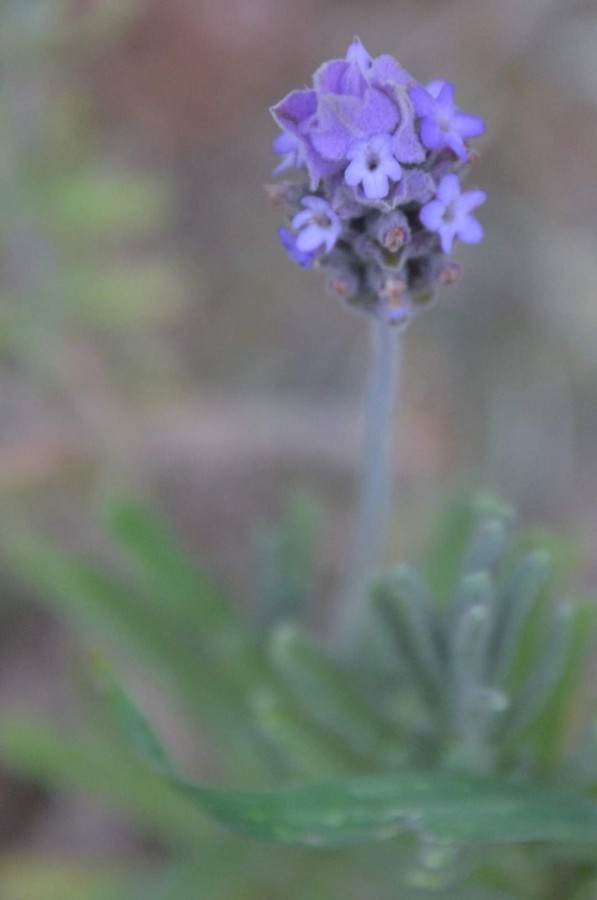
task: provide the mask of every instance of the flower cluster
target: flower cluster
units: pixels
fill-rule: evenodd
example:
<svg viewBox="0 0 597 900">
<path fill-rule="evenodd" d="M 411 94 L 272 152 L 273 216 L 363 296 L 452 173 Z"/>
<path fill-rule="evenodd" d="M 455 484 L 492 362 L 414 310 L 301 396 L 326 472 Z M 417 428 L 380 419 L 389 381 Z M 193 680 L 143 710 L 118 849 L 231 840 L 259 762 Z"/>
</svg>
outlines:
<svg viewBox="0 0 597 900">
<path fill-rule="evenodd" d="M 415 312 L 431 300 L 438 285 L 456 283 L 460 267 L 448 259 L 456 239 L 469 243 L 480 243 L 484 231 L 471 212 L 487 199 L 483 191 L 461 191 L 461 179 L 475 157 L 466 143 L 486 130 L 482 119 L 462 113 L 455 104 L 453 85 L 440 79 L 422 87 L 389 55 L 372 58 L 358 39 L 353 40 L 345 59 L 328 61 L 315 72 L 312 88 L 294 91 L 272 108 L 272 115 L 281 129 L 272 146 L 281 159 L 273 174 L 298 169 L 303 179 L 269 186 L 269 197 L 275 205 L 284 205 L 288 212 L 288 227 L 280 230 L 280 240 L 291 259 L 301 267 L 323 266 L 329 273 L 329 288 L 349 302 L 395 325 L 405 325 Z"/>
</svg>

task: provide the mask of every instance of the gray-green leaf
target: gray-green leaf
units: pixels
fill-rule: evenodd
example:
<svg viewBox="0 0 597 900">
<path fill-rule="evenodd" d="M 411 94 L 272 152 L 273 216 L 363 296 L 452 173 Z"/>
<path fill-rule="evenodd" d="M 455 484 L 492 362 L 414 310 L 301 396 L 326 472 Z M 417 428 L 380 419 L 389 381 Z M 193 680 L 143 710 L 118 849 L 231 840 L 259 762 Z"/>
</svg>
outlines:
<svg viewBox="0 0 597 900">
<path fill-rule="evenodd" d="M 577 842 L 597 841 L 597 806 L 582 799 L 521 783 L 454 777 L 437 773 L 413 773 L 408 775 L 358 778 L 331 784 L 289 788 L 270 792 L 251 792 L 210 789 L 194 784 L 180 784 L 185 793 L 224 825 L 237 829 L 250 836 L 284 844 L 329 847 L 383 840 L 408 831 L 438 839 L 471 844 L 485 844 L 539 841 Z"/>
</svg>

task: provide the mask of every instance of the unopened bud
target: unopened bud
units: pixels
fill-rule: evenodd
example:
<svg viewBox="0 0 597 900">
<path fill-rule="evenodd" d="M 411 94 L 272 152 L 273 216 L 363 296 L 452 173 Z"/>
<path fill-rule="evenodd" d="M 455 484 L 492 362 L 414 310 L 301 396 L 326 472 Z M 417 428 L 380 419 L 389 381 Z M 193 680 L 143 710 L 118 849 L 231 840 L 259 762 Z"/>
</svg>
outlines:
<svg viewBox="0 0 597 900">
<path fill-rule="evenodd" d="M 458 283 L 461 277 L 461 267 L 458 263 L 452 262 L 445 265 L 441 271 L 438 278 L 439 283 L 444 286 L 452 286 Z"/>
<path fill-rule="evenodd" d="M 359 281 L 356 275 L 348 270 L 343 271 L 334 271 L 327 281 L 327 289 L 330 293 L 343 299 L 349 299 L 353 297 L 358 293 L 359 285 Z"/>
<path fill-rule="evenodd" d="M 264 185 L 265 196 L 268 203 L 272 208 L 279 208 L 286 205 L 298 205 L 305 192 L 304 188 L 292 182 L 287 181 L 276 184 L 268 184 Z"/>
<path fill-rule="evenodd" d="M 411 316 L 411 305 L 406 282 L 397 276 L 388 276 L 379 291 L 380 304 L 378 310 L 378 315 L 389 324 L 394 325 L 403 325 L 407 323 Z"/>
<path fill-rule="evenodd" d="M 388 215 L 384 216 L 377 221 L 374 228 L 371 233 L 384 249 L 391 253 L 397 253 L 410 239 L 411 233 L 406 216 L 401 211 L 394 211 Z"/>
<path fill-rule="evenodd" d="M 391 276 L 385 279 L 384 283 L 379 292 L 381 298 L 391 305 L 400 305 L 403 301 L 404 295 L 407 290 L 407 283 L 399 277 Z"/>
<path fill-rule="evenodd" d="M 383 245 L 389 252 L 397 253 L 408 240 L 408 231 L 402 226 L 397 226 L 387 231 L 383 240 Z"/>
</svg>

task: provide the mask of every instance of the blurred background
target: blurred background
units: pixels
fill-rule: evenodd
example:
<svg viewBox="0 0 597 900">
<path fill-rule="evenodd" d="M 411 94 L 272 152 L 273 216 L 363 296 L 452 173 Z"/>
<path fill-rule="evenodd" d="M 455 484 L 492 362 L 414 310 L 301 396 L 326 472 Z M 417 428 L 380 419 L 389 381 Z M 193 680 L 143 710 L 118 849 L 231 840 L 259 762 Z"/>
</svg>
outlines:
<svg viewBox="0 0 597 900">
<path fill-rule="evenodd" d="M 580 537 L 589 587 L 597 575 L 597 9 L 591 0 L 138 0 L 0 0 L 0 492 L 3 532 L 29 527 L 77 550 L 97 546 L 96 513 L 104 495 L 123 489 L 148 499 L 241 603 L 250 604 L 255 591 L 254 558 L 259 535 L 297 489 L 315 494 L 325 510 L 319 556 L 322 631 L 347 558 L 361 431 L 361 398 L 367 359 L 367 335 L 362 318 L 345 313 L 316 274 L 299 272 L 277 244 L 278 213 L 266 206 L 262 187 L 274 164 L 269 106 L 306 81 L 322 60 L 342 55 L 356 33 L 372 54 L 392 53 L 422 82 L 439 77 L 456 82 L 461 108 L 486 117 L 488 128 L 474 180 L 491 197 L 481 213 L 487 237 L 482 247 L 458 250 L 465 277 L 407 334 L 394 541 L 397 559 L 417 553 L 440 499 L 457 489 L 489 486 L 517 505 L 523 520 Z M 103 804 L 48 791 L 0 771 L 0 887 L 8 898 L 10 880 L 25 857 L 127 869 L 161 852 L 128 821 Z M 77 713 L 70 677 L 78 647 L 66 628 L 8 573 L 0 577 L 0 706 L 64 722 Z M 17 899 L 37 900 L 34 886 Z"/>
</svg>

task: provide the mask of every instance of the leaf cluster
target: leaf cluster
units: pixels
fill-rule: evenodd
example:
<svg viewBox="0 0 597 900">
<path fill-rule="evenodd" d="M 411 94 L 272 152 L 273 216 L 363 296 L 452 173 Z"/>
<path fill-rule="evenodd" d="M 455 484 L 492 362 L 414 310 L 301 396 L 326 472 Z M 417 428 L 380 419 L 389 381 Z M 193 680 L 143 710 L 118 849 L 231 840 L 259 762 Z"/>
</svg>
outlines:
<svg viewBox="0 0 597 900">
<path fill-rule="evenodd" d="M 459 504 L 450 513 L 451 552 L 445 563 L 445 529 L 427 560 L 428 582 L 404 565 L 372 585 L 370 626 L 359 655 L 341 660 L 307 634 L 298 622 L 313 594 L 317 541 L 314 509 L 300 499 L 290 505 L 277 535 L 270 538 L 261 585 L 278 583 L 284 606 L 277 615 L 273 590 L 267 591 L 254 629 L 158 519 L 133 501 L 111 503 L 105 522 L 119 552 L 112 570 L 30 539 L 12 545 L 11 557 L 21 572 L 74 624 L 101 660 L 93 665 L 96 713 L 87 733 L 67 738 L 46 727 L 5 720 L 0 728 L 0 754 L 12 766 L 43 781 L 104 794 L 180 850 L 214 840 L 205 813 L 232 830 L 280 845 L 321 849 L 311 871 L 316 882 L 324 878 L 336 849 L 348 845 L 394 846 L 395 864 L 419 890 L 443 884 L 477 858 L 472 882 L 482 891 L 511 888 L 501 866 L 478 857 L 479 847 L 550 845 L 553 860 L 568 846 L 579 888 L 587 878 L 583 847 L 597 841 L 595 734 L 590 727 L 572 742 L 570 717 L 590 642 L 593 608 L 589 603 L 557 604 L 547 552 L 516 536 L 512 514 L 491 502 Z M 212 779 L 246 787 L 211 787 L 182 775 L 147 720 L 112 674 L 114 665 L 126 675 L 138 660 L 197 728 L 197 741 L 212 746 Z M 278 849 L 282 880 L 303 859 Z M 235 852 L 246 852 L 243 842 L 215 832 Z M 551 866 L 532 857 L 542 885 Z M 364 859 L 351 851 L 346 870 Z"/>
</svg>

